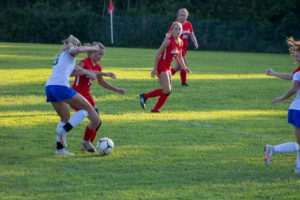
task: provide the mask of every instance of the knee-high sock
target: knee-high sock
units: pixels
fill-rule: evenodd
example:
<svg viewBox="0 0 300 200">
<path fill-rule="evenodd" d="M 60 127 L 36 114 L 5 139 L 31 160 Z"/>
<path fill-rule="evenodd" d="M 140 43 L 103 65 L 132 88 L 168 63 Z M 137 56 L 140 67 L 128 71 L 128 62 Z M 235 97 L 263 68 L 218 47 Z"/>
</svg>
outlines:
<svg viewBox="0 0 300 200">
<path fill-rule="evenodd" d="M 291 142 L 289 143 L 285 143 L 273 146 L 274 147 L 274 151 L 277 153 L 289 153 L 297 151 L 299 151 L 299 147 L 298 143 L 293 142 L 293 143 Z"/>
<path fill-rule="evenodd" d="M 92 144 L 94 140 L 97 135 L 98 131 L 97 133 L 97 130 L 94 130 L 92 136 L 90 137 L 90 141 Z"/>
<path fill-rule="evenodd" d="M 92 137 L 94 130 L 92 130 L 87 126 L 86 125 L 85 134 L 83 140 L 87 140 L 86 141 L 90 140 L 91 136 Z"/>
<path fill-rule="evenodd" d="M 64 125 L 62 130 L 66 132 L 68 132 L 73 129 L 72 128 L 76 126 L 80 123 L 88 116 L 88 112 L 85 110 L 80 110 L 76 112 L 71 116 L 71 117 L 68 122 Z"/>
<path fill-rule="evenodd" d="M 164 94 L 162 94 L 158 100 L 153 110 L 154 111 L 159 111 L 159 110 L 165 103 L 167 101 L 168 95 Z"/>
<path fill-rule="evenodd" d="M 60 120 L 57 126 L 57 130 L 59 130 L 67 123 L 65 123 L 61 121 Z M 60 142 L 60 137 L 57 136 L 57 142 Z"/>
<path fill-rule="evenodd" d="M 156 96 L 161 96 L 162 93 L 163 95 L 163 89 L 157 89 L 155 90 L 154 90 L 148 93 L 145 93 L 144 96 L 146 99 L 149 98 L 158 97 Z"/>
<path fill-rule="evenodd" d="M 176 72 L 172 67 L 171 70 L 172 75 L 174 75 Z"/>
<path fill-rule="evenodd" d="M 88 116 L 88 112 L 85 110 L 80 110 L 78 111 L 73 114 L 68 122 L 69 123 L 73 126 L 71 127 L 74 127 L 78 125 L 80 123 Z"/>
<path fill-rule="evenodd" d="M 182 69 L 180 70 L 181 82 L 182 84 L 186 84 L 186 70 Z"/>
</svg>

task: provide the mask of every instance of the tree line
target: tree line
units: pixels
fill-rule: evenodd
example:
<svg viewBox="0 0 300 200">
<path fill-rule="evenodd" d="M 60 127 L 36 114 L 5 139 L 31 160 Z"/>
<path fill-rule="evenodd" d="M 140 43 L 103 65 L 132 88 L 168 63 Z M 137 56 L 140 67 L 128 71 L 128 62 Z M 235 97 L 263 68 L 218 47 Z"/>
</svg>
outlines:
<svg viewBox="0 0 300 200">
<path fill-rule="evenodd" d="M 283 53 L 288 51 L 285 44 L 285 38 L 291 36 L 300 39 L 300 1 L 294 0 L 190 0 L 183 1 L 174 0 L 113 0 L 114 6 L 114 30 L 115 46 L 130 47 L 158 48 L 162 41 L 172 21 L 176 20 L 176 13 L 179 8 L 187 8 L 189 12 L 189 19 L 193 25 L 200 49 L 209 50 L 254 51 Z M 11 0 L 1 0 L 0 5 L 0 41 L 17 42 L 50 43 L 59 43 L 70 34 L 75 34 L 82 42 L 100 41 L 109 47 L 110 43 L 110 18 L 107 12 L 109 0 Z"/>
</svg>

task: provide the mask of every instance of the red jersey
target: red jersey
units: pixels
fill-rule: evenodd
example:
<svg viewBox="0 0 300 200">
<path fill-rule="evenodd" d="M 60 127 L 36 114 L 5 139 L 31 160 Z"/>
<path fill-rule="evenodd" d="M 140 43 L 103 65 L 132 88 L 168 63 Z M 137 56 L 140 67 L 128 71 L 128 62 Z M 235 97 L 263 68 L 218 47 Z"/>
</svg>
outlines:
<svg viewBox="0 0 300 200">
<path fill-rule="evenodd" d="M 180 37 L 182 39 L 183 43 L 183 50 L 186 50 L 188 45 L 188 41 L 189 35 L 193 32 L 193 28 L 191 23 L 190 22 L 186 20 L 182 25 L 182 29 L 183 29 L 181 34 Z M 168 32 L 171 33 L 172 30 L 172 26 L 170 27 Z"/>
<path fill-rule="evenodd" d="M 293 72 L 293 76 L 296 72 L 300 71 L 300 66 L 298 66 L 298 68 Z"/>
<path fill-rule="evenodd" d="M 93 80 L 84 76 L 76 76 L 72 88 L 86 98 L 90 96 L 90 88 Z M 102 67 L 96 61 L 96 66 L 94 66 L 90 58 L 91 57 L 88 57 L 80 61 L 84 62 L 84 69 L 92 70 L 97 71 L 102 71 Z"/>
<path fill-rule="evenodd" d="M 164 51 L 161 55 L 159 59 L 157 69 L 159 75 L 162 71 L 171 71 L 171 66 L 172 60 L 180 54 L 180 50 L 182 49 L 182 42 L 180 38 L 179 39 L 179 43 L 177 44 L 173 36 L 172 36 L 168 38 L 170 40 L 170 44 L 169 45 Z"/>
</svg>

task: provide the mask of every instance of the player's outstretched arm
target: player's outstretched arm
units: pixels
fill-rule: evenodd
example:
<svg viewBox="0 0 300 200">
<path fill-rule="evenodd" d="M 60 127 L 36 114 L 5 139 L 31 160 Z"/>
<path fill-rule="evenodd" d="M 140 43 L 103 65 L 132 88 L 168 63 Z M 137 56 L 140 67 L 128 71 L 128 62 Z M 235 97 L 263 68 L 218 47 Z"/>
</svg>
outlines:
<svg viewBox="0 0 300 200">
<path fill-rule="evenodd" d="M 265 73 L 267 73 L 265 74 L 269 76 L 273 76 L 283 79 L 288 80 L 292 80 L 293 76 L 293 74 L 281 73 L 274 72 L 271 68 L 267 68 Z"/>
<path fill-rule="evenodd" d="M 182 56 L 182 50 L 180 50 L 180 54 L 176 57 L 178 62 L 179 62 L 180 65 L 182 69 L 184 69 L 189 73 L 191 73 L 191 70 L 188 68 L 187 67 Z"/>
<path fill-rule="evenodd" d="M 88 47 L 86 46 L 82 46 L 74 48 L 71 48 L 69 52 L 71 56 L 72 55 L 74 57 L 78 55 L 80 53 L 87 52 L 98 51 L 100 50 L 100 46 L 99 45 L 95 45 L 95 46 Z"/>
<path fill-rule="evenodd" d="M 111 72 L 99 72 L 98 71 L 97 76 L 107 76 L 111 78 L 116 79 L 116 74 L 115 74 Z"/>
<path fill-rule="evenodd" d="M 108 82 L 104 80 L 102 76 L 98 76 L 97 79 L 99 84 L 103 87 L 110 90 L 121 94 L 125 94 L 126 92 L 126 90 L 122 88 L 118 88 L 112 85 Z"/>
<path fill-rule="evenodd" d="M 280 102 L 289 98 L 295 94 L 296 94 L 300 86 L 300 84 L 296 79 L 294 82 L 293 80 L 293 85 L 291 89 L 286 92 L 282 97 L 274 98 L 272 101 L 274 104 L 278 102 Z"/>
<path fill-rule="evenodd" d="M 77 64 L 76 64 L 72 73 L 71 76 L 85 76 L 89 78 L 94 80 L 97 79 L 97 75 L 91 70 L 85 70 L 84 68 L 84 64 L 85 66 L 84 62 L 81 61 Z"/>
</svg>

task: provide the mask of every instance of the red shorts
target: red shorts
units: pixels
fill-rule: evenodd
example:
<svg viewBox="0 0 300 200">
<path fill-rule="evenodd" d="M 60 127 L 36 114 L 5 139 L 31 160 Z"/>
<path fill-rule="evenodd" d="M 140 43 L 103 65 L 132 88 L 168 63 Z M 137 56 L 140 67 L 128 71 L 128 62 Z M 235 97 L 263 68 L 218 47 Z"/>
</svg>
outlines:
<svg viewBox="0 0 300 200">
<path fill-rule="evenodd" d="M 92 106 L 94 109 L 95 103 L 92 97 L 90 96 L 84 96 L 84 97 Z M 75 107 L 70 105 L 70 107 L 76 111 L 80 110 L 79 109 Z"/>
<path fill-rule="evenodd" d="M 162 67 L 158 66 L 157 69 L 157 75 L 159 76 L 161 72 L 171 72 L 171 66 L 167 67 L 162 66 L 164 67 Z"/>
</svg>

